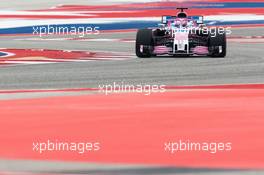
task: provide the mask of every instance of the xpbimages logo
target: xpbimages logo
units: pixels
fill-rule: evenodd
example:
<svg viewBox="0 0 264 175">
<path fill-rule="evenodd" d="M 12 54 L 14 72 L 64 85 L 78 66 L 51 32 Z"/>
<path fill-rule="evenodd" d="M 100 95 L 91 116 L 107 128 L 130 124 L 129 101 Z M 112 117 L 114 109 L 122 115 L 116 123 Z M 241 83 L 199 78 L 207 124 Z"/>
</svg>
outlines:
<svg viewBox="0 0 264 175">
<path fill-rule="evenodd" d="M 72 35 L 80 37 L 84 37 L 88 35 L 96 35 L 100 34 L 100 27 L 90 27 L 80 26 L 76 27 L 72 26 L 70 27 L 66 26 L 48 25 L 46 26 L 36 26 L 32 28 L 33 30 L 33 35 L 39 36 L 40 37 L 50 35 Z"/>
<path fill-rule="evenodd" d="M 67 142 L 55 140 L 55 141 L 48 140 L 44 142 L 33 142 L 32 147 L 33 145 L 33 151 L 41 154 L 45 152 L 66 152 L 64 151 L 71 152 L 76 152 L 80 154 L 83 154 L 89 152 L 95 152 L 100 150 L 101 148 L 101 146 L 99 142 Z"/>
<path fill-rule="evenodd" d="M 162 93 L 166 92 L 166 86 L 164 85 L 160 85 L 140 84 L 128 84 L 123 82 L 119 83 L 113 82 L 113 84 L 109 84 L 99 85 L 99 92 L 107 95 L 113 93 L 141 93 L 145 95 L 149 95 L 153 93 Z"/>
<path fill-rule="evenodd" d="M 191 151 L 206 152 L 213 154 L 220 152 L 228 152 L 232 150 L 232 143 L 230 142 L 195 142 L 188 140 L 179 140 L 175 142 L 165 142 L 164 144 L 164 148 L 165 152 L 167 152 L 171 154 L 173 154 L 177 152 L 187 152 Z"/>
<path fill-rule="evenodd" d="M 178 29 L 177 27 L 172 30 L 172 35 L 174 36 L 178 34 L 179 33 L 188 33 L 192 35 L 200 35 L 198 36 L 205 35 L 209 35 L 214 38 L 215 37 L 218 35 L 224 35 L 222 34 L 231 35 L 232 33 L 231 27 L 221 27 L 223 26 L 215 27 L 205 27 L 207 26 L 201 27 L 184 27 L 180 26 Z"/>
</svg>

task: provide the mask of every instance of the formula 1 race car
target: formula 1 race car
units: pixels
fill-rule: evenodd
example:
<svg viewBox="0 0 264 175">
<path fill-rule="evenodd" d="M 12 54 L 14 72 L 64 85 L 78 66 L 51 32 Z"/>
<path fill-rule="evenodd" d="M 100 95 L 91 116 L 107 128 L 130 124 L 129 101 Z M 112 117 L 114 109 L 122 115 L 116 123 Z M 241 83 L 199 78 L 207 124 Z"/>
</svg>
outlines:
<svg viewBox="0 0 264 175">
<path fill-rule="evenodd" d="M 136 55 L 141 58 L 154 56 L 161 55 L 170 55 L 175 56 L 196 55 L 216 57 L 226 57 L 226 31 L 222 28 L 211 27 L 209 28 L 204 24 L 203 20 L 203 16 L 189 16 L 183 11 L 189 8 L 176 8 L 180 10 L 176 16 L 162 16 L 162 22 L 158 28 L 152 29 L 139 29 L 137 33 L 136 40 Z"/>
</svg>

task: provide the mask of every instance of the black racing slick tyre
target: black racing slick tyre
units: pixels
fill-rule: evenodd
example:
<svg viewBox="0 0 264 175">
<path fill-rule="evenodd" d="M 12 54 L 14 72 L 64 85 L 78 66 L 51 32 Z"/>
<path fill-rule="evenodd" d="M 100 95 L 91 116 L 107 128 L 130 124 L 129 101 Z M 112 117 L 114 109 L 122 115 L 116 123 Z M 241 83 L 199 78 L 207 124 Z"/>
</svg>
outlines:
<svg viewBox="0 0 264 175">
<path fill-rule="evenodd" d="M 136 40 L 136 56 L 140 58 L 147 58 L 152 56 L 153 43 L 152 30 L 150 29 L 139 29 L 137 33 Z"/>
<path fill-rule="evenodd" d="M 210 33 L 208 41 L 209 43 L 208 42 L 209 48 L 209 55 L 212 57 L 225 57 L 226 55 L 226 46 L 227 48 L 226 39 L 226 34 L 224 33 L 219 33 L 219 31 L 217 30 Z"/>
</svg>

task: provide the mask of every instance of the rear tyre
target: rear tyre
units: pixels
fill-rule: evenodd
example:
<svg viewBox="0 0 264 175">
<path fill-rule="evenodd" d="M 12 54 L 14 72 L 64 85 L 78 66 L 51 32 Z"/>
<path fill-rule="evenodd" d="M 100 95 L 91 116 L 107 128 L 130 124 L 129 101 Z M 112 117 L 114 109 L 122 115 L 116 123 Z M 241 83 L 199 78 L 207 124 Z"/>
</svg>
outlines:
<svg viewBox="0 0 264 175">
<path fill-rule="evenodd" d="M 139 29 L 137 33 L 136 40 L 136 53 L 137 57 L 142 58 L 147 58 L 152 56 L 153 44 L 152 30 L 150 29 Z"/>
<path fill-rule="evenodd" d="M 226 35 L 227 34 L 223 33 L 220 34 L 217 29 L 216 32 L 214 32 L 210 33 L 208 41 L 209 51 L 209 55 L 212 57 L 225 57 L 226 55 Z"/>
</svg>

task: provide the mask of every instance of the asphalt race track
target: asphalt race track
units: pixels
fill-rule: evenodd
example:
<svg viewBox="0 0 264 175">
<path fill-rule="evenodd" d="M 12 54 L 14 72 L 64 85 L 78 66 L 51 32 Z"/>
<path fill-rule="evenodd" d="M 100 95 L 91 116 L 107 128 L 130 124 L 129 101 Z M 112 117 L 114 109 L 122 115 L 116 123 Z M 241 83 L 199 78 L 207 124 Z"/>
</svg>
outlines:
<svg viewBox="0 0 264 175">
<path fill-rule="evenodd" d="M 96 41 L 92 42 L 86 41 L 56 41 L 44 40 L 40 41 L 16 40 L 22 37 L 1 37 L 0 48 L 28 48 L 45 49 L 78 50 L 118 52 L 123 52 L 128 55 L 133 55 L 129 60 L 107 61 L 75 62 L 50 64 L 30 65 L 21 65 L 0 68 L 0 89 L 27 89 L 70 88 L 97 87 L 101 84 L 105 84 L 113 82 L 124 82 L 132 84 L 139 83 L 173 85 L 186 85 L 231 84 L 264 83 L 263 73 L 264 69 L 263 42 L 257 43 L 252 42 L 246 43 L 228 41 L 227 58 L 194 57 L 176 58 L 173 57 L 169 58 L 164 57 L 147 59 L 139 59 L 134 56 L 134 42 L 106 41 Z M 251 36 L 253 35 L 260 36 L 264 35 L 264 28 L 246 28 L 242 29 L 233 29 L 233 36 Z M 95 37 L 103 39 L 135 39 L 135 32 L 115 34 L 101 34 Z"/>
<path fill-rule="evenodd" d="M 70 96 L 83 98 L 92 104 L 91 110 L 102 107 L 99 102 L 87 96 L 97 93 L 86 89 L 97 88 L 102 85 L 117 83 L 136 84 L 162 85 L 179 87 L 189 85 L 193 86 L 200 85 L 227 85 L 264 84 L 264 26 L 254 26 L 232 27 L 232 34 L 228 36 L 227 56 L 223 58 L 199 57 L 173 57 L 137 58 L 134 51 L 136 30 L 112 32 L 101 31 L 100 35 L 93 35 L 83 38 L 63 36 L 46 36 L 42 38 L 29 35 L 0 35 L 0 56 L 1 60 L 0 65 L 0 104 L 6 101 L 12 105 L 12 99 L 16 100 L 11 108 L 21 110 L 25 118 L 27 114 L 40 114 L 36 113 L 26 113 L 29 104 L 36 104 L 36 108 L 40 110 L 45 109 L 45 105 L 53 102 L 44 100 L 55 97 L 54 110 L 60 109 L 58 104 L 64 101 L 71 101 Z M 26 159 L 22 157 L 13 160 L 13 154 L 7 152 L 5 157 L 0 156 L 0 175 L 11 174 L 15 175 L 24 172 L 40 174 L 65 174 L 144 175 L 168 175 L 172 174 L 187 175 L 260 175 L 264 173 L 260 163 L 252 169 L 242 164 L 243 169 L 228 167 L 226 162 L 224 168 L 219 168 L 203 166 L 193 167 L 190 162 L 188 166 L 173 166 L 138 164 L 106 163 L 96 162 L 88 163 L 82 159 L 60 161 L 47 159 Z M 0 1 L 0 9 L 13 10 L 28 10 L 45 9 L 59 5 L 71 5 L 73 0 L 50 0 L 30 2 L 26 0 L 14 2 L 4 0 Z M 8 60 L 1 57 L 1 52 L 12 52 L 18 55 L 26 53 L 31 56 L 26 60 L 17 58 Z M 248 101 L 252 105 L 264 99 L 262 95 L 259 99 L 256 94 L 263 94 L 263 88 L 257 87 L 254 93 L 245 91 L 239 92 L 243 99 L 243 93 L 249 93 L 249 98 L 253 93 L 256 97 Z M 4 115 L 15 114 L 15 112 L 9 113 L 6 107 L 2 115 L 3 123 L 16 122 L 17 128 L 21 128 L 19 119 L 8 120 Z M 53 54 L 51 59 L 42 59 L 46 55 L 37 56 L 43 49 Z M 94 1 L 92 5 L 107 5 L 120 3 L 107 0 L 103 2 Z M 36 115 L 43 120 L 43 125 L 49 124 L 48 120 L 53 121 L 53 119 Z M 79 0 L 73 4 L 91 5 L 89 1 Z M 47 128 L 38 127 L 40 135 L 47 132 Z M 30 132 L 25 132 L 20 136 L 31 137 Z M 69 57 L 67 61 L 61 56 L 62 52 Z M 8 143 L 3 143 L 1 148 L 8 148 Z M 4 133 L 9 128 L 5 126 L 0 132 Z M 24 109 L 20 108 L 16 103 L 25 105 Z M 2 134 L 3 140 L 11 141 Z M 119 97 L 113 96 L 112 98 L 118 101 Z M 256 109 L 262 111 L 261 107 L 257 105 Z M 255 111 L 245 111 L 252 115 Z M 130 104 L 136 106 L 135 102 L 138 98 Z M 70 128 L 70 124 L 65 121 L 66 125 Z M 238 123 L 234 126 L 241 129 Z M 257 155 L 253 148 L 252 154 Z M 99 54 L 93 58 L 93 53 Z M 74 59 L 76 54 L 80 59 Z M 60 53 L 53 53 L 54 49 Z M 25 98 L 30 100 L 24 103 Z M 123 3 L 130 3 L 125 1 L 119 1 Z M 236 111 L 236 106 L 231 110 Z M 243 111 L 238 111 L 243 116 Z M 24 150 L 21 155 L 29 150 Z M 250 131 L 253 127 L 247 127 Z M 19 129 L 13 129 L 18 133 Z M 31 93 L 30 90 L 37 90 Z M 110 111 L 116 108 L 109 108 Z M 261 124 L 262 119 L 258 118 Z M 203 93 L 203 89 L 198 92 Z M 30 121 L 25 127 L 30 125 Z M 259 139 L 259 143 L 264 142 Z M 53 92 L 48 90 L 57 90 Z M 44 101 L 42 105 L 40 100 Z M 122 105 L 122 102 L 116 104 Z M 171 104 L 174 104 L 172 99 Z"/>
<path fill-rule="evenodd" d="M 120 52 L 124 55 L 127 55 L 127 59 L 114 61 L 109 61 L 73 62 L 50 64 L 28 65 L 5 66 L 1 67 L 0 72 L 0 89 L 4 90 L 11 89 L 36 89 L 59 88 L 71 88 L 98 87 L 98 85 L 114 82 L 124 82 L 132 84 L 137 83 L 153 84 L 176 85 L 233 84 L 263 83 L 264 60 L 263 53 L 263 38 L 249 38 L 253 36 L 263 37 L 264 33 L 264 27 L 247 27 L 243 28 L 232 28 L 232 33 L 228 38 L 236 38 L 228 40 L 228 44 L 227 57 L 218 59 L 205 57 L 167 58 L 136 59 L 134 52 L 134 48 L 135 32 L 113 33 L 101 33 L 98 35 L 87 36 L 91 38 L 104 39 L 95 41 L 75 40 L 57 40 L 52 37 L 53 40 L 38 40 L 39 36 L 1 36 L 0 48 L 21 49 L 46 49 L 88 51 Z M 23 7 L 29 9 L 43 9 L 55 6 L 61 4 L 70 4 L 70 1 L 48 1 L 30 4 L 26 1 L 22 1 L 9 3 L 1 2 L 0 7 L 6 9 L 10 9 L 23 10 Z M 90 3 L 84 1 L 76 2 L 78 4 L 86 5 Z M 110 4 L 114 1 L 103 1 L 102 4 Z M 117 40 L 131 40 L 131 42 L 124 42 Z M 245 41 L 240 37 L 249 37 Z M 114 41 L 111 40 L 105 41 L 107 39 L 117 39 Z"/>
</svg>

